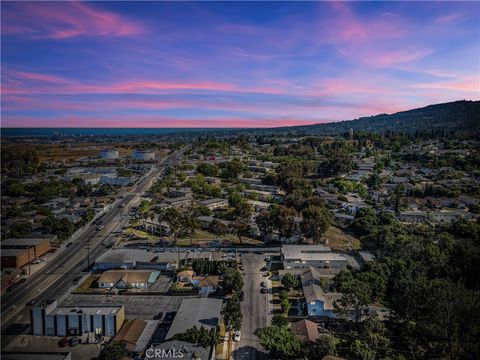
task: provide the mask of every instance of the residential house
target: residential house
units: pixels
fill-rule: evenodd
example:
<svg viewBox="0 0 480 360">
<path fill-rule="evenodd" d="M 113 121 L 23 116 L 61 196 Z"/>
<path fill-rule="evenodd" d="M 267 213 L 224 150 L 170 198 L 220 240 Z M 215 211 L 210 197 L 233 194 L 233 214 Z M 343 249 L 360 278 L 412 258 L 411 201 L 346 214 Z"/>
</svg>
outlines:
<svg viewBox="0 0 480 360">
<path fill-rule="evenodd" d="M 216 198 L 210 198 L 212 199 L 202 200 L 204 201 L 199 201 L 199 205 L 205 206 L 206 207 L 211 210 L 219 209 L 228 207 L 228 202 L 226 199 Z"/>
<path fill-rule="evenodd" d="M 126 356 L 133 358 L 138 358 L 144 356 L 145 350 L 151 346 L 154 337 L 159 329 L 159 320 L 148 320 L 134 319 L 126 322 L 112 340 L 121 342 L 125 344 Z"/>
<path fill-rule="evenodd" d="M 292 331 L 295 335 L 300 341 L 305 342 L 315 343 L 322 335 L 320 332 L 320 326 L 316 323 L 307 319 L 303 319 L 291 324 Z"/>
<path fill-rule="evenodd" d="M 342 293 L 328 293 L 323 290 L 319 285 L 313 284 L 312 285 L 304 286 L 303 290 L 307 305 L 307 313 L 309 317 L 317 319 L 320 318 L 334 318 L 336 317 L 334 304 L 342 298 Z"/>
<path fill-rule="evenodd" d="M 201 296 L 208 296 L 208 295 L 216 292 L 218 287 L 219 281 L 219 277 L 217 276 L 193 276 L 191 282 L 194 286 L 198 288 L 199 294 Z"/>
<path fill-rule="evenodd" d="M 185 270 L 178 273 L 177 274 L 177 281 L 182 282 L 192 282 L 195 272 L 191 270 Z"/>
</svg>

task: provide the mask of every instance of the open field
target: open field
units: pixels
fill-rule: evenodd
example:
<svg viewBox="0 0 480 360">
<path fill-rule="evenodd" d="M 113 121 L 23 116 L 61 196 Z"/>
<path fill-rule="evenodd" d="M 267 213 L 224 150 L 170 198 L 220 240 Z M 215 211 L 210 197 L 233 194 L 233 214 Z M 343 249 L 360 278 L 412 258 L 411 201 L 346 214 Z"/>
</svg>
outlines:
<svg viewBox="0 0 480 360">
<path fill-rule="evenodd" d="M 350 243 L 353 250 L 357 250 L 360 249 L 360 240 L 357 238 L 349 234 L 347 234 L 341 229 L 335 226 L 330 226 L 324 236 L 322 240 L 327 241 L 326 245 L 332 248 L 332 250 L 338 250 L 343 251 L 350 250 Z"/>
<path fill-rule="evenodd" d="M 132 150 L 136 148 L 140 144 L 134 143 L 127 145 L 123 143 L 113 143 L 106 145 L 102 145 L 95 143 L 82 143 L 77 146 L 70 144 L 10 144 L 2 146 L 2 148 L 21 152 L 29 150 L 37 151 L 40 163 L 57 162 L 62 162 L 68 164 L 82 158 L 98 158 L 100 151 L 106 147 L 118 150 L 120 157 L 129 157 Z M 156 150 L 156 158 L 159 159 L 166 153 L 161 150 Z"/>
</svg>

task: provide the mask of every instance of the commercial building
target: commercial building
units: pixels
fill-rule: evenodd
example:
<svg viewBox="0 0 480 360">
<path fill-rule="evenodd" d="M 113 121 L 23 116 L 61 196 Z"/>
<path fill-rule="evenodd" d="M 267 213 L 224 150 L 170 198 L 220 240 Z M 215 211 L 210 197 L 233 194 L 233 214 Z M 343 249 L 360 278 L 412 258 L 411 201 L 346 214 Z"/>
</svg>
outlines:
<svg viewBox="0 0 480 360">
<path fill-rule="evenodd" d="M 329 247 L 321 245 L 282 245 L 282 258 L 285 270 L 296 269 L 307 269 L 310 267 L 320 268 L 324 273 L 335 273 L 347 269 L 348 265 L 356 269 L 360 268 L 358 262 L 351 256 L 345 254 L 333 253 Z"/>
<path fill-rule="evenodd" d="M 139 263 L 149 263 L 156 255 L 143 249 L 111 249 L 102 255 L 95 261 L 94 270 L 97 271 L 102 271 L 112 269 L 135 269 Z"/>
<path fill-rule="evenodd" d="M 114 149 L 105 149 L 100 152 L 100 158 L 103 160 L 112 160 L 119 159 L 119 151 Z"/>
<path fill-rule="evenodd" d="M 31 322 L 33 335 L 62 336 L 72 335 L 72 336 L 90 333 L 94 333 L 100 336 L 105 336 L 112 337 L 119 331 L 125 319 L 125 310 L 123 305 L 115 305 L 105 306 L 101 305 L 83 306 L 58 306 L 57 300 L 47 306 L 34 307 L 31 311 Z"/>
<path fill-rule="evenodd" d="M 146 150 L 136 149 L 132 151 L 132 158 L 133 160 L 146 161 L 154 161 L 155 159 L 155 153 L 154 151 Z"/>
<path fill-rule="evenodd" d="M 4 240 L 0 244 L 2 250 L 1 253 L 1 268 L 19 268 L 38 258 L 51 250 L 51 243 L 49 238 L 13 238 Z"/>
</svg>

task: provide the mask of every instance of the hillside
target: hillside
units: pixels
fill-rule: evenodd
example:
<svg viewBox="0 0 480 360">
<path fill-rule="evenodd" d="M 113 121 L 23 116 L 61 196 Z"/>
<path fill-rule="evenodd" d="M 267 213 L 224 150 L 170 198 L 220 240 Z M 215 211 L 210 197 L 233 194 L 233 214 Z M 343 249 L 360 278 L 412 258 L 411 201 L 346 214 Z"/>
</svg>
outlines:
<svg viewBox="0 0 480 360">
<path fill-rule="evenodd" d="M 480 101 L 470 101 L 462 100 L 448 103 L 431 105 L 421 108 L 404 111 L 392 114 L 383 114 L 346 121 L 331 123 L 300 126 L 296 126 L 285 128 L 269 129 L 275 132 L 284 132 L 303 133 L 321 135 L 325 135 L 342 133 L 352 129 L 355 131 L 387 132 L 385 131 L 404 132 L 427 131 L 444 129 L 446 131 L 471 132 L 480 133 Z"/>
</svg>

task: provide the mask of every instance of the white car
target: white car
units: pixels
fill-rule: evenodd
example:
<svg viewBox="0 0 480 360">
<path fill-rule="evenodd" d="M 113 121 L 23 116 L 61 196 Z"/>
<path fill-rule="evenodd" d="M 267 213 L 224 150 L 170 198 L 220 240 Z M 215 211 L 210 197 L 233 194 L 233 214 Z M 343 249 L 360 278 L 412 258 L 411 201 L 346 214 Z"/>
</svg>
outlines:
<svg viewBox="0 0 480 360">
<path fill-rule="evenodd" d="M 240 341 L 241 337 L 241 331 L 236 331 L 234 335 L 234 341 L 238 341 L 236 342 Z"/>
</svg>

